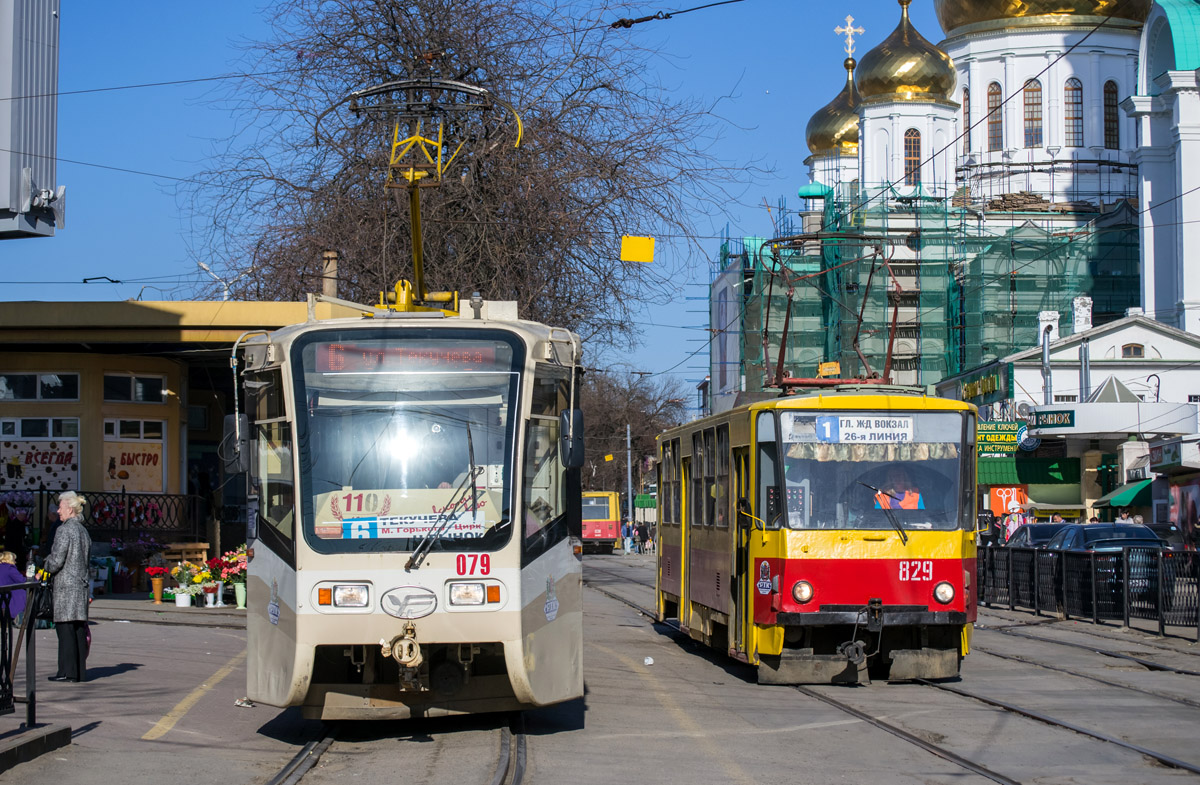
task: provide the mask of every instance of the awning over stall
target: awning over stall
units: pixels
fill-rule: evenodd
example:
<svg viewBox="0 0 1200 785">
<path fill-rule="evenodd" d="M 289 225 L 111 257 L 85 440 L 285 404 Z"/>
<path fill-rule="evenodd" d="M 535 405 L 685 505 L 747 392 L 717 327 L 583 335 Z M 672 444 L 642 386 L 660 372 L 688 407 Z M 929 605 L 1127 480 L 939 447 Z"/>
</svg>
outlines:
<svg viewBox="0 0 1200 785">
<path fill-rule="evenodd" d="M 1150 487 L 1154 479 L 1145 479 L 1122 485 L 1102 497 L 1094 503 L 1094 507 L 1128 507 L 1133 506 L 1146 507 L 1150 506 L 1152 498 Z"/>
</svg>

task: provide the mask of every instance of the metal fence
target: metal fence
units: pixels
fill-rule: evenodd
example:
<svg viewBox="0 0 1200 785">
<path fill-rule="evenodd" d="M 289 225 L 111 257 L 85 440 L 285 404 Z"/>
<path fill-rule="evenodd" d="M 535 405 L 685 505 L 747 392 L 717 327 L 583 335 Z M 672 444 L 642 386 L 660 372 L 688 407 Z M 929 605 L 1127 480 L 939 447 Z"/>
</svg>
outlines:
<svg viewBox="0 0 1200 785">
<path fill-rule="evenodd" d="M 43 586 L 35 581 L 20 584 L 0 586 L 0 716 L 15 713 L 15 703 L 24 703 L 26 711 L 25 727 L 32 728 L 36 725 L 36 653 L 33 612 L 37 591 L 50 591 L 49 586 Z M 23 624 L 15 624 L 10 608 L 13 592 L 26 589 L 26 600 Z M 25 693 L 23 697 L 15 695 L 14 682 L 22 641 L 25 648 Z"/>
<path fill-rule="evenodd" d="M 1030 609 L 1036 614 L 1057 613 L 1066 618 L 1090 619 L 1095 623 L 1112 620 L 1128 625 L 1133 618 L 1158 622 L 1158 634 L 1165 634 L 1166 625 L 1193 627 L 1200 642 L 1200 565 L 1197 553 L 1149 548 L 1131 548 L 1109 553 L 1080 553 L 989 546 L 978 549 L 977 580 L 980 602 L 990 607 L 994 605 Z"/>
<path fill-rule="evenodd" d="M 208 520 L 212 512 L 209 502 L 202 497 L 194 495 L 133 493 L 82 490 L 78 492 L 88 500 L 84 510 L 84 525 L 94 542 L 111 539 L 130 540 L 144 534 L 161 541 L 198 541 L 206 538 Z M 42 489 L 39 493 L 38 505 L 42 521 L 47 520 L 47 513 L 53 510 L 57 493 Z"/>
</svg>

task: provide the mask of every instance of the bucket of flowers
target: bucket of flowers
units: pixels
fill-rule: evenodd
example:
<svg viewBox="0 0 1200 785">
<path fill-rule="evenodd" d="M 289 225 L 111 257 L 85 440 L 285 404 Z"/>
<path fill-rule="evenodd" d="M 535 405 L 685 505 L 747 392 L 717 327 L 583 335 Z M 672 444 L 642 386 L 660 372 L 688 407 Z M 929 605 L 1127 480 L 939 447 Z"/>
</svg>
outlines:
<svg viewBox="0 0 1200 785">
<path fill-rule="evenodd" d="M 187 607 L 191 605 L 191 597 L 199 593 L 202 581 L 197 579 L 201 569 L 190 561 L 183 561 L 170 569 L 171 577 L 178 583 L 173 592 L 177 607 Z"/>
<path fill-rule="evenodd" d="M 198 568 L 198 572 L 193 578 L 193 584 L 198 585 L 205 598 L 205 607 L 215 607 L 217 600 L 218 583 L 215 579 L 212 572 L 206 566 Z"/>
<path fill-rule="evenodd" d="M 224 566 L 221 571 L 222 580 L 233 585 L 234 589 L 237 608 L 242 609 L 246 608 L 246 582 L 248 557 L 245 543 L 235 550 L 227 552 L 222 556 Z"/>
<path fill-rule="evenodd" d="M 152 589 L 154 604 L 162 604 L 163 586 L 165 577 L 168 573 L 168 568 L 161 566 L 151 566 L 146 568 L 146 574 L 150 580 Z"/>
</svg>

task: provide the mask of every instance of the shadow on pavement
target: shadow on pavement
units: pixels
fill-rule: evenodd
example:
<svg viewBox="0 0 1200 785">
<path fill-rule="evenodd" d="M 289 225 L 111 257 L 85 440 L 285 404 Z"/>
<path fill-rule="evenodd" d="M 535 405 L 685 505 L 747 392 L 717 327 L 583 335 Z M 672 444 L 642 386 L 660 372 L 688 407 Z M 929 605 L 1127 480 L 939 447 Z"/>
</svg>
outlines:
<svg viewBox="0 0 1200 785">
<path fill-rule="evenodd" d="M 92 681 L 133 671 L 145 666 L 141 663 L 121 663 L 116 665 L 100 667 L 89 667 L 87 670 L 87 681 Z"/>
</svg>

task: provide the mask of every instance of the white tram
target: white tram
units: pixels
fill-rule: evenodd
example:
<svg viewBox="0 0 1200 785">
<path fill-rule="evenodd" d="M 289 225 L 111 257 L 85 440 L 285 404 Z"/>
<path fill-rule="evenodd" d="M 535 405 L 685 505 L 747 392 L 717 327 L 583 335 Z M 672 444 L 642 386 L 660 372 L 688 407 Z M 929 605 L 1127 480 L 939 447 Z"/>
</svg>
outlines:
<svg viewBox="0 0 1200 785">
<path fill-rule="evenodd" d="M 582 697 L 581 564 L 575 552 L 579 532 L 582 423 L 575 400 L 583 353 L 578 335 L 516 318 L 515 304 L 476 302 L 464 314 L 386 313 L 373 318 L 312 321 L 247 339 L 240 354 L 247 407 L 243 450 L 249 454 L 250 541 L 247 693 L 251 699 L 279 707 L 301 706 L 306 717 L 329 719 L 390 719 L 523 709 Z"/>
</svg>

